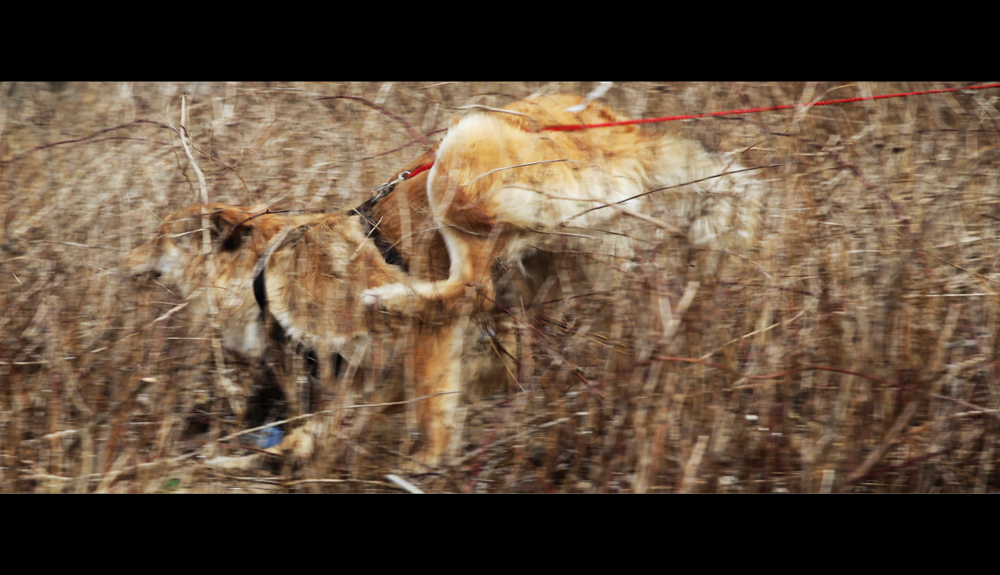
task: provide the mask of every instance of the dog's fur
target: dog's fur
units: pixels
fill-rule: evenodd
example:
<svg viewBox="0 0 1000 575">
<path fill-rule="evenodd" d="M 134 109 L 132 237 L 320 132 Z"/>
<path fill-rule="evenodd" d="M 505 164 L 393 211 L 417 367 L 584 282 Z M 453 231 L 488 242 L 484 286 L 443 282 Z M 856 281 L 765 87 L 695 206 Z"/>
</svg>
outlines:
<svg viewBox="0 0 1000 575">
<path fill-rule="evenodd" d="M 191 297 L 197 289 L 207 290 L 219 312 L 224 347 L 251 360 L 263 357 L 267 343 L 265 336 L 266 311 L 277 321 L 291 340 L 316 351 L 321 360 L 341 355 L 350 362 L 344 379 L 351 380 L 356 368 L 370 363 L 370 352 L 377 347 L 385 364 L 409 364 L 408 374 L 416 397 L 460 389 L 460 353 L 465 322 L 456 319 L 418 324 L 408 338 L 398 334 L 398 326 L 388 325 L 384 315 L 367 313 L 357 300 L 364 289 L 408 280 L 401 268 L 387 264 L 374 244 L 362 232 L 357 218 L 346 213 L 287 215 L 222 204 L 189 207 L 166 218 L 155 239 L 131 252 L 125 265 L 135 274 L 154 274 L 165 284 L 177 287 L 184 297 Z M 436 464 L 449 444 L 458 394 L 448 394 L 415 403 L 415 411 L 424 449 L 419 456 L 430 464 Z M 210 256 L 201 253 L 203 216 L 212 236 Z M 320 370 L 326 380 L 332 379 L 335 370 L 332 360 Z M 342 392 L 349 391 L 347 381 L 339 386 Z"/>
<path fill-rule="evenodd" d="M 426 183 L 429 212 L 447 248 L 450 266 L 447 278 L 434 277 L 440 256 L 421 277 L 364 291 L 362 302 L 398 312 L 422 313 L 430 307 L 457 310 L 463 300 L 488 310 L 494 294 L 490 271 L 495 261 L 520 265 L 530 248 L 546 248 L 561 238 L 587 236 L 602 243 L 601 250 L 624 258 L 632 254 L 632 241 L 612 233 L 627 218 L 643 219 L 685 237 L 691 244 L 719 250 L 738 250 L 748 245 L 757 229 L 763 191 L 759 181 L 743 172 L 631 199 L 654 189 L 681 184 L 742 168 L 706 151 L 699 143 L 664 135 L 648 135 L 633 125 L 562 132 L 545 130 L 553 126 L 617 122 L 626 119 L 593 102 L 579 115 L 565 110 L 582 102 L 580 97 L 541 95 L 508 105 L 503 112 L 475 113 L 454 125 L 440 144 Z"/>
</svg>

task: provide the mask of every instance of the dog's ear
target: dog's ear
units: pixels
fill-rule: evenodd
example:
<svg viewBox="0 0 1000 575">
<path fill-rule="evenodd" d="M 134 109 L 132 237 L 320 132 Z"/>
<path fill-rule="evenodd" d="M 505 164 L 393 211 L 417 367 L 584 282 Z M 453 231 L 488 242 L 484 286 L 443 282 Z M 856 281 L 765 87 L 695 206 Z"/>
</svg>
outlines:
<svg viewBox="0 0 1000 575">
<path fill-rule="evenodd" d="M 266 207 L 256 206 L 250 210 L 234 207 L 219 209 L 211 213 L 211 231 L 213 235 L 213 244 L 222 252 L 235 251 L 241 248 L 246 238 L 252 234 L 255 226 L 260 222 L 254 219 L 269 212 Z"/>
<path fill-rule="evenodd" d="M 218 250 L 225 252 L 238 250 L 242 245 L 244 237 L 250 232 L 252 223 L 248 221 L 249 216 L 241 211 L 231 210 L 216 210 L 210 214 L 210 231 L 212 235 L 212 241 Z"/>
</svg>

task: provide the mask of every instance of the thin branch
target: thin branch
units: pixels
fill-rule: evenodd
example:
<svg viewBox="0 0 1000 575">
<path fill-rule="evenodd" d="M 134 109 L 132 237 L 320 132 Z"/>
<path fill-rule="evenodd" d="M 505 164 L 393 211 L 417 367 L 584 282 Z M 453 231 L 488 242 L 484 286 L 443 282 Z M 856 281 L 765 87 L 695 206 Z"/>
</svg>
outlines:
<svg viewBox="0 0 1000 575">
<path fill-rule="evenodd" d="M 108 128 L 103 129 L 83 137 L 44 144 L 31 148 L 6 160 L 0 161 L 0 166 L 4 166 L 20 159 L 32 153 L 48 148 L 75 143 L 85 142 L 105 133 L 131 126 L 137 124 L 148 123 L 164 127 L 169 127 L 162 123 L 149 120 L 135 120 L 135 121 Z M 105 138 L 108 139 L 132 139 L 130 138 Z M 154 142 L 162 144 L 161 142 Z"/>
<path fill-rule="evenodd" d="M 477 294 L 482 297 L 513 318 L 538 334 L 545 345 L 561 360 L 571 367 L 574 374 L 582 382 L 589 392 L 597 395 L 603 404 L 605 396 L 597 390 L 595 385 L 591 384 L 583 375 L 581 369 L 552 346 L 542 332 L 536 328 L 515 315 L 511 310 L 497 302 L 485 294 L 476 286 L 468 285 L 476 290 Z"/>
<path fill-rule="evenodd" d="M 346 99 L 359 101 L 370 107 L 379 111 L 402 124 L 409 134 L 416 140 L 425 145 L 429 145 L 428 141 L 407 122 L 401 117 L 397 115 L 380 105 L 358 96 L 345 96 L 329 96 L 316 98 L 316 100 L 323 100 Z"/>
<path fill-rule="evenodd" d="M 868 189 L 874 192 L 891 206 L 893 211 L 908 233 L 910 232 L 910 221 L 901 208 L 891 197 L 878 186 L 868 180 L 857 166 L 845 160 L 836 152 L 818 143 L 800 137 L 785 133 L 779 132 L 766 131 L 763 133 L 784 137 L 791 138 L 817 149 L 824 153 L 829 155 L 842 169 L 846 169 Z"/>
<path fill-rule="evenodd" d="M 842 491 L 853 485 L 871 477 L 894 470 L 907 468 L 935 457 L 946 454 L 954 450 L 958 445 L 956 445 L 934 452 L 908 459 L 898 464 L 884 466 L 850 479 L 841 484 L 837 488 L 838 491 Z"/>
<path fill-rule="evenodd" d="M 556 159 L 552 160 L 545 160 L 496 168 L 479 175 L 465 183 L 464 186 L 468 186 L 478 180 L 500 171 L 546 163 L 569 162 L 579 162 L 578 160 L 564 159 Z M 569 197 L 561 198 L 556 199 L 578 199 Z M 583 202 L 588 199 L 582 198 Z"/>
<path fill-rule="evenodd" d="M 712 179 L 742 172 L 752 171 L 767 168 L 780 167 L 782 163 L 764 165 L 730 171 L 726 171 L 722 173 L 691 181 L 680 184 L 662 187 L 645 192 L 613 203 L 591 208 L 567 218 L 568 221 L 585 214 L 596 210 L 623 204 L 632 200 L 639 198 L 658 192 L 682 187 Z"/>
<path fill-rule="evenodd" d="M 503 113 L 526 117 L 530 117 L 530 115 L 523 113 L 510 110 L 506 110 L 483 105 L 472 105 L 462 106 L 450 109 L 461 110 L 480 109 L 493 112 Z"/>
</svg>

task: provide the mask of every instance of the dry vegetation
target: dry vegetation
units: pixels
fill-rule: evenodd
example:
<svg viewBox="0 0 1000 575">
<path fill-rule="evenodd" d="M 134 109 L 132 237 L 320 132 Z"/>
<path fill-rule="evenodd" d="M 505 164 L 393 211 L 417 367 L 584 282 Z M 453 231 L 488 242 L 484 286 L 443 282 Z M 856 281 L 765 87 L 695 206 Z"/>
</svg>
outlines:
<svg viewBox="0 0 1000 575">
<path fill-rule="evenodd" d="M 562 253 L 559 283 L 576 297 L 554 297 L 542 287 L 534 303 L 506 295 L 513 316 L 499 310 L 482 319 L 509 346 L 508 373 L 462 397 L 461 433 L 450 466 L 425 470 L 404 454 L 407 411 L 384 417 L 371 408 L 354 409 L 318 456 L 297 466 L 268 455 L 253 470 L 227 471 L 204 465 L 210 456 L 245 456 L 252 436 L 217 441 L 245 427 L 233 411 L 233 395 L 249 395 L 259 370 L 213 354 L 209 318 L 194 316 L 169 289 L 135 283 L 122 272 L 125 254 L 151 237 L 162 216 L 201 200 L 197 178 L 176 134 L 182 93 L 190 104 L 188 126 L 211 201 L 316 210 L 359 204 L 392 173 L 424 151 L 469 104 L 498 107 L 537 92 L 587 93 L 590 84 L 413 83 L 248 85 L 224 84 L 49 84 L 0 86 L 0 486 L 2 492 L 202 492 L 247 491 L 400 492 L 385 476 L 394 473 L 427 492 L 998 492 L 1000 220 L 998 91 L 958 92 L 726 118 L 648 125 L 643 130 L 673 130 L 720 152 L 746 150 L 739 163 L 758 167 L 770 186 L 760 239 L 744 257 L 714 253 L 725 265 L 705 265 L 705 254 L 652 230 L 638 231 L 644 250 L 632 272 L 603 273 L 622 265 L 599 254 Z M 652 117 L 947 87 L 927 84 L 653 84 L 615 85 L 601 102 L 631 117 Z M 469 355 L 495 353 L 487 340 Z"/>
</svg>

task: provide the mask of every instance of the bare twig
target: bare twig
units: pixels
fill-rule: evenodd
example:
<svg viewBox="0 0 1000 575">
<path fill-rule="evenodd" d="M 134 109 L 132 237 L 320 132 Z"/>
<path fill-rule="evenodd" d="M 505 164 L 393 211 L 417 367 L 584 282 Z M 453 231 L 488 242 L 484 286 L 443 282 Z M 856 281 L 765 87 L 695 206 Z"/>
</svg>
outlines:
<svg viewBox="0 0 1000 575">
<path fill-rule="evenodd" d="M 451 108 L 457 110 L 462 110 L 479 109 L 488 111 L 493 112 L 503 113 L 526 117 L 530 117 L 529 115 L 523 113 L 510 110 L 506 110 L 498 108 L 482 105 L 475 105 L 470 105 Z"/>
<path fill-rule="evenodd" d="M 329 96 L 316 98 L 316 100 L 323 100 L 346 99 L 359 101 L 372 108 L 377 110 L 402 124 L 409 134 L 417 141 L 425 145 L 429 145 L 428 141 L 407 122 L 402 118 L 380 105 L 358 96 Z"/>
<path fill-rule="evenodd" d="M 100 130 L 83 137 L 49 143 L 36 146 L 0 162 L 0 166 L 4 166 L 21 159 L 33 153 L 41 150 L 59 146 L 90 141 L 100 135 L 105 133 L 139 124 L 147 123 L 169 128 L 170 127 L 159 122 L 148 120 L 136 120 L 127 123 Z M 106 138 L 103 140 L 112 139 L 136 139 L 142 141 L 150 141 L 157 144 L 170 145 L 165 143 L 148 140 L 133 138 Z"/>
<path fill-rule="evenodd" d="M 683 187 L 697 183 L 738 173 L 758 170 L 768 168 L 781 167 L 782 163 L 776 163 L 767 165 L 757 166 L 730 171 L 725 171 L 721 173 L 703 178 L 686 182 L 685 183 L 658 188 L 612 203 L 610 203 L 585 210 L 567 218 L 566 222 L 593 211 L 624 204 L 632 200 L 640 198 L 654 193 Z"/>
<path fill-rule="evenodd" d="M 181 120 L 179 134 L 184 150 L 197 175 L 203 207 L 201 219 L 202 235 L 202 250 L 206 256 L 207 278 L 215 278 L 215 261 L 211 255 L 212 251 L 207 208 L 208 200 L 207 187 L 204 176 L 190 149 L 186 124 L 186 97 L 182 94 L 181 103 Z M 234 411 L 241 419 L 244 414 L 244 410 L 239 391 L 223 372 L 225 362 L 223 357 L 221 341 L 219 335 L 220 331 L 218 307 L 213 294 L 206 291 L 212 332 L 213 336 L 212 341 L 213 357 L 219 384 L 229 398 Z"/>
</svg>

